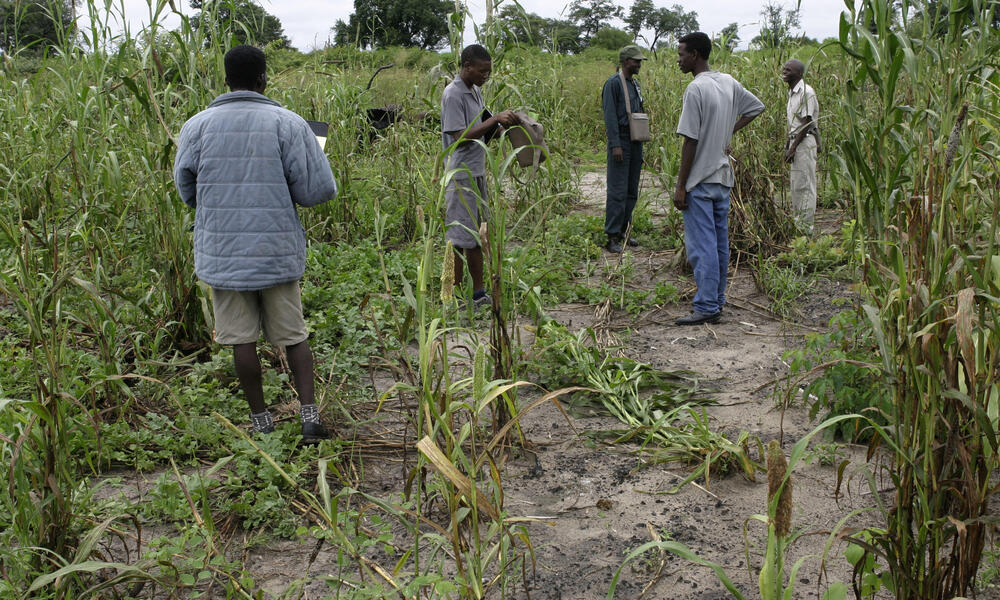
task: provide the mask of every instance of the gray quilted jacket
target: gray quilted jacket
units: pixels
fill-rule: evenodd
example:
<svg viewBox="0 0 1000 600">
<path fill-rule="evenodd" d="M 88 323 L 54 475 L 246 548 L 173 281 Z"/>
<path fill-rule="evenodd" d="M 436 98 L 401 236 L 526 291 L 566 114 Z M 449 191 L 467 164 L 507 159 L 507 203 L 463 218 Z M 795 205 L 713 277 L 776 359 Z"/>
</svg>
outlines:
<svg viewBox="0 0 1000 600">
<path fill-rule="evenodd" d="M 299 116 L 260 94 L 248 90 L 221 94 L 208 108 L 188 120 L 181 130 L 174 167 L 175 183 L 182 199 L 196 209 L 194 233 L 195 272 L 199 279 L 215 288 L 230 290 L 258 290 L 301 279 L 305 268 L 306 237 L 295 206 L 315 206 L 337 196 L 337 186 L 327 158 L 306 122 Z"/>
</svg>

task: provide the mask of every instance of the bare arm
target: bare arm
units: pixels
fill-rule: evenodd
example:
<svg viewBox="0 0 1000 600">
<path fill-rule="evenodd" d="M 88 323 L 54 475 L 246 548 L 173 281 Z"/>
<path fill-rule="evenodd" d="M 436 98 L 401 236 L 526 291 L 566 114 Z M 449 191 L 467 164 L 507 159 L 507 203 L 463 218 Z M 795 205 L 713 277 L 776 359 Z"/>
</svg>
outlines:
<svg viewBox="0 0 1000 600">
<path fill-rule="evenodd" d="M 789 163 L 793 162 L 795 153 L 798 146 L 809 133 L 810 128 L 809 126 L 812 122 L 812 115 L 805 117 L 804 125 L 796 136 L 791 142 L 786 150 L 784 158 L 785 162 Z"/>
<path fill-rule="evenodd" d="M 687 210 L 686 191 L 687 181 L 692 167 L 698 144 L 698 140 L 683 135 L 684 139 L 681 152 L 681 160 L 676 184 L 674 194 L 674 205 L 679 210 Z"/>
<path fill-rule="evenodd" d="M 464 131 L 452 131 L 446 132 L 455 139 L 459 141 L 460 145 L 472 143 L 476 140 L 481 139 L 497 125 L 506 126 L 510 126 L 518 124 L 519 120 L 513 111 L 507 110 L 492 116 L 488 119 L 479 123 Z"/>
<path fill-rule="evenodd" d="M 751 122 L 757 117 L 759 113 L 752 116 L 741 116 L 734 126 L 733 132 L 734 134 L 743 128 Z"/>
</svg>

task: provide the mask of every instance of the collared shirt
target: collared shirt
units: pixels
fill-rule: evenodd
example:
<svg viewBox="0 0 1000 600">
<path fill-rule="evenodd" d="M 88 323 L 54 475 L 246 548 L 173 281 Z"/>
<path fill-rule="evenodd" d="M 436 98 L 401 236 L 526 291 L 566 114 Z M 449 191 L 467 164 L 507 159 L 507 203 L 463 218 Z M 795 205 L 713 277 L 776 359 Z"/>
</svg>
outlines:
<svg viewBox="0 0 1000 600">
<path fill-rule="evenodd" d="M 618 73 L 614 73 L 605 83 L 602 90 L 602 105 L 607 138 L 609 143 L 612 147 L 622 147 L 631 143 L 631 138 L 622 84 Z M 644 112 L 643 101 L 638 82 L 634 78 L 626 79 L 626 84 L 629 91 L 629 101 L 633 113 Z"/>
<path fill-rule="evenodd" d="M 795 138 L 803 128 L 816 126 L 819 118 L 819 109 L 817 97 L 812 87 L 807 84 L 801 79 L 788 93 L 788 99 L 786 109 L 788 138 Z M 807 117 L 812 117 L 812 121 L 807 124 Z"/>
<path fill-rule="evenodd" d="M 442 123 L 442 141 L 444 150 L 450 148 L 458 139 L 447 132 L 463 132 L 481 122 L 485 108 L 483 99 L 478 87 L 474 85 L 470 88 L 459 76 L 443 90 L 441 115 Z M 448 156 L 445 168 L 449 170 L 460 168 L 469 170 L 466 176 L 476 177 L 486 175 L 485 161 L 486 155 L 484 146 L 476 140 L 455 147 Z"/>
<path fill-rule="evenodd" d="M 760 114 L 765 108 L 764 104 L 730 75 L 716 71 L 706 71 L 697 75 L 684 91 L 682 109 L 676 133 L 698 141 L 694 159 L 686 184 L 686 191 L 690 191 L 700 183 L 718 183 L 731 188 L 734 184 L 734 177 L 726 149 L 729 145 L 735 125 L 742 116 L 752 117 Z"/>
</svg>

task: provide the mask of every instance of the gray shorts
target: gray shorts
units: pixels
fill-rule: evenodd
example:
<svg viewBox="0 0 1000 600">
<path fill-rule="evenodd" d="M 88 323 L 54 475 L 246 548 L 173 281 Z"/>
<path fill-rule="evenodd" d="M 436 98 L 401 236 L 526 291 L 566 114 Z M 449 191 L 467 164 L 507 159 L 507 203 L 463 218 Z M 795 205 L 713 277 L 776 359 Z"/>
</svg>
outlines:
<svg viewBox="0 0 1000 600">
<path fill-rule="evenodd" d="M 258 342 L 262 328 L 265 338 L 276 346 L 291 346 L 306 340 L 308 336 L 301 307 L 301 294 L 298 280 L 257 291 L 237 291 L 217 289 L 212 290 L 213 308 L 215 323 L 215 342 L 225 345 L 232 345 Z"/>
<path fill-rule="evenodd" d="M 455 247 L 464 249 L 475 248 L 479 246 L 478 231 L 482 221 L 488 219 L 488 197 L 485 176 L 479 176 L 470 180 L 468 177 L 456 176 L 451 180 L 446 191 L 446 213 L 445 224 L 447 229 L 446 239 L 452 242 Z"/>
</svg>

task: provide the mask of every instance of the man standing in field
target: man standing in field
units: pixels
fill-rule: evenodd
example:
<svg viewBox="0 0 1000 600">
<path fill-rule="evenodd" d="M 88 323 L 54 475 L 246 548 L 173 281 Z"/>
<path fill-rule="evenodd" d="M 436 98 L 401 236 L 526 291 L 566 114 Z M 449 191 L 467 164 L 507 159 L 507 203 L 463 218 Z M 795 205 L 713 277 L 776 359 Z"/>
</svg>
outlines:
<svg viewBox="0 0 1000 600">
<path fill-rule="evenodd" d="M 263 95 L 267 83 L 265 56 L 260 49 L 245 45 L 232 48 L 225 56 L 226 83 L 232 91 L 216 98 L 208 108 L 188 120 L 181 130 L 174 168 L 175 183 L 182 199 L 195 210 L 194 248 L 196 276 L 212 287 L 216 343 L 233 346 L 235 369 L 250 409 L 253 432 L 271 433 L 275 426 L 263 398 L 261 365 L 257 353 L 257 343 L 261 330 L 271 343 L 285 348 L 299 399 L 303 441 L 310 444 L 327 437 L 314 401 L 313 360 L 301 306 L 299 282 L 305 271 L 306 238 L 295 206 L 316 206 L 336 196 L 337 186 L 327 158 L 305 120 Z"/>
<path fill-rule="evenodd" d="M 602 88 L 602 106 L 607 139 L 607 185 L 605 231 L 607 238 L 606 249 L 613 253 L 621 253 L 624 239 L 632 220 L 632 214 L 638 199 L 639 183 L 643 158 L 643 142 L 632 142 L 625 99 L 625 89 L 627 87 L 631 112 L 644 113 L 643 100 L 638 83 L 634 78 L 646 58 L 638 46 L 629 45 L 622 48 L 619 53 L 621 77 L 617 72 L 608 79 Z M 629 246 L 639 246 L 637 239 L 630 233 L 627 242 Z M 622 75 L 626 81 L 623 87 Z"/>
<path fill-rule="evenodd" d="M 674 206 L 683 212 L 685 247 L 697 286 L 691 313 L 674 321 L 678 325 L 694 325 L 718 320 L 724 307 L 729 257 L 728 222 L 731 189 L 734 184 L 734 176 L 727 150 L 733 134 L 743 128 L 764 110 L 764 104 L 730 75 L 711 70 L 708 61 L 712 46 L 711 40 L 704 32 L 693 32 L 679 39 L 677 64 L 683 73 L 692 73 L 695 79 L 686 87 L 677 132 L 683 139 L 680 166 L 674 194 Z"/>
<path fill-rule="evenodd" d="M 486 110 L 480 89 L 489 78 L 492 68 L 491 56 L 484 46 L 474 44 L 463 49 L 460 59 L 461 67 L 460 74 L 443 90 L 441 115 L 443 148 L 447 151 L 451 148 L 446 161 L 446 170 L 453 173 L 446 190 L 446 238 L 453 244 L 456 255 L 454 275 L 456 285 L 460 285 L 464 274 L 463 257 L 473 282 L 473 304 L 477 307 L 490 305 L 492 301 L 483 286 L 483 255 L 477 233 L 481 224 L 488 216 L 488 202 L 486 182 L 486 155 L 485 146 L 499 126 L 510 126 L 518 124 L 519 118 L 510 110 L 490 116 Z"/>
<path fill-rule="evenodd" d="M 816 163 L 820 146 L 818 126 L 819 109 L 816 95 L 812 87 L 803 81 L 805 66 L 800 60 L 792 59 L 785 64 L 780 76 L 789 86 L 786 114 L 788 127 L 788 137 L 786 143 L 784 157 L 785 162 L 791 163 L 790 176 L 791 205 L 794 217 L 801 228 L 809 232 L 813 230 L 817 192 Z"/>
</svg>

